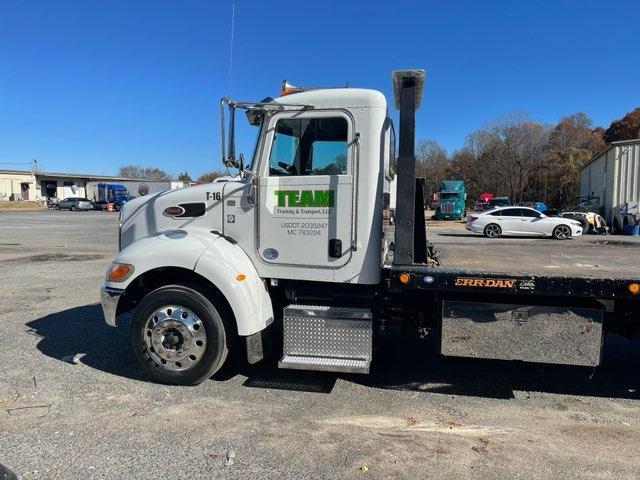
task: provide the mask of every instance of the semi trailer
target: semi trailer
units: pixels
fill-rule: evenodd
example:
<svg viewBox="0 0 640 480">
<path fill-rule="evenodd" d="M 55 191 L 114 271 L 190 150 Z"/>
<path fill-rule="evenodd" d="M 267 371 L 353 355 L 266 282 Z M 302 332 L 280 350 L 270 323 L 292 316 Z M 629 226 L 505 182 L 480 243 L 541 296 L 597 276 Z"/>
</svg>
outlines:
<svg viewBox="0 0 640 480">
<path fill-rule="evenodd" d="M 393 331 L 434 338 L 441 355 L 589 366 L 599 366 L 605 330 L 631 334 L 638 328 L 640 273 L 630 262 L 590 269 L 562 265 L 562 259 L 509 257 L 470 246 L 467 255 L 457 255 L 427 241 L 424 213 L 424 183 L 415 177 L 415 110 L 421 105 L 425 70 L 393 71 L 394 104 L 399 111 L 399 147 L 396 152 L 395 131 L 385 97 L 378 91 L 352 88 L 304 89 L 285 84 L 281 96 L 256 102 L 221 99 L 222 157 L 226 166 L 239 172 L 228 180 L 150 195 L 127 202 L 119 214 L 119 252 L 108 268 L 100 293 L 106 323 L 116 327 L 130 311 L 129 342 L 141 369 L 155 382 L 188 385 L 200 383 L 225 365 L 243 359 L 253 365 L 268 356 L 277 358 L 279 368 L 368 374 L 375 365 L 374 352 L 384 344 L 379 338 Z M 235 151 L 235 114 L 242 110 L 259 132 L 252 157 L 246 159 Z M 397 183 L 394 222 L 390 222 L 389 185 Z"/>
</svg>

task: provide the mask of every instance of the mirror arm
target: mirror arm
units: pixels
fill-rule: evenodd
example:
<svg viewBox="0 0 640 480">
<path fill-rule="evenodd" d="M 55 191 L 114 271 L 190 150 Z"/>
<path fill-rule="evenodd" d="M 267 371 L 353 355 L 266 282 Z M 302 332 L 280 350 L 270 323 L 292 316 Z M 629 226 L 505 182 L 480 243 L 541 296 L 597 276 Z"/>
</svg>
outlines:
<svg viewBox="0 0 640 480">
<path fill-rule="evenodd" d="M 227 98 L 223 97 L 220 101 L 221 121 L 221 149 L 222 163 L 226 165 L 226 159 L 225 144 L 226 140 L 225 135 L 225 114 L 224 109 L 227 102 Z"/>
</svg>

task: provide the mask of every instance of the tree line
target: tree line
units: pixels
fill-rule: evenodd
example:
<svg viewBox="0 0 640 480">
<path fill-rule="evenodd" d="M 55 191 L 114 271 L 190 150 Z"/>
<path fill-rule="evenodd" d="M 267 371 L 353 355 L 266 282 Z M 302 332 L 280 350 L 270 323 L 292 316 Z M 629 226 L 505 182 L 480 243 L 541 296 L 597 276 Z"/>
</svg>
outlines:
<svg viewBox="0 0 640 480">
<path fill-rule="evenodd" d="M 463 147 L 449 154 L 433 140 L 422 140 L 416 145 L 417 175 L 426 179 L 426 193 L 437 192 L 440 180 L 463 180 L 470 199 L 475 199 L 480 193 L 489 192 L 499 196 L 508 196 L 513 202 L 530 201 L 542 201 L 554 207 L 574 205 L 579 194 L 580 172 L 595 154 L 603 150 L 612 142 L 640 138 L 640 107 L 621 118 L 612 122 L 608 129 L 593 127 L 591 119 L 585 114 L 580 112 L 566 116 L 554 125 L 547 125 L 519 115 L 510 115 L 493 122 L 486 127 L 469 134 Z"/>
<path fill-rule="evenodd" d="M 211 171 L 203 173 L 194 180 L 187 171 L 181 172 L 176 176 L 172 176 L 166 171 L 156 167 L 143 167 L 136 165 L 127 165 L 119 168 L 118 176 L 126 178 L 137 179 L 141 179 L 153 181 L 169 181 L 174 180 L 188 182 L 209 183 L 221 176 L 226 174 L 220 171 Z"/>
</svg>

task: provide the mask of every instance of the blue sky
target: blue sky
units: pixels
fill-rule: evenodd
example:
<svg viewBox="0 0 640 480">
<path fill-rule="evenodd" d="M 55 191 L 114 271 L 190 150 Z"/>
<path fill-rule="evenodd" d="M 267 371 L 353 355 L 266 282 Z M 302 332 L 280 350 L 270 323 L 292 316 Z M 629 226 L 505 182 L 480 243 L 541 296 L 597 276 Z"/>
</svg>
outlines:
<svg viewBox="0 0 640 480">
<path fill-rule="evenodd" d="M 467 134 L 509 111 L 525 112 L 539 121 L 554 122 L 565 114 L 583 110 L 600 126 L 640 105 L 638 29 L 634 22 L 640 12 L 640 2 L 557 1 L 519 2 L 336 1 L 304 2 L 235 0 L 236 16 L 231 93 L 236 99 L 251 100 L 276 95 L 282 78 L 301 85 L 348 85 L 379 89 L 391 99 L 390 71 L 397 68 L 420 67 L 427 69 L 425 97 L 417 119 L 417 137 L 434 139 L 450 151 L 462 146 Z M 22 167 L 8 164 L 38 159 L 41 170 L 113 174 L 123 164 L 157 166 L 175 174 L 183 169 L 196 176 L 205 170 L 220 169 L 218 99 L 229 92 L 229 49 L 231 0 L 68 1 L 0 0 L 0 168 Z M 253 131 L 245 127 L 239 131 L 241 149 L 250 154 Z"/>
</svg>

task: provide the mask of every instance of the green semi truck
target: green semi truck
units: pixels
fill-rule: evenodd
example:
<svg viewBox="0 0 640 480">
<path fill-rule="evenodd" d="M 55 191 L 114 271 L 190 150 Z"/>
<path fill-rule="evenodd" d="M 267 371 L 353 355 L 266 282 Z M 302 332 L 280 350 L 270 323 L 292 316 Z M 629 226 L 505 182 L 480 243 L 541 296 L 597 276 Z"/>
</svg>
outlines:
<svg viewBox="0 0 640 480">
<path fill-rule="evenodd" d="M 448 180 L 440 182 L 439 195 L 439 202 L 434 215 L 432 219 L 441 220 L 460 220 L 466 216 L 466 208 L 465 204 L 467 195 L 465 191 L 464 182 L 460 180 Z"/>
</svg>

